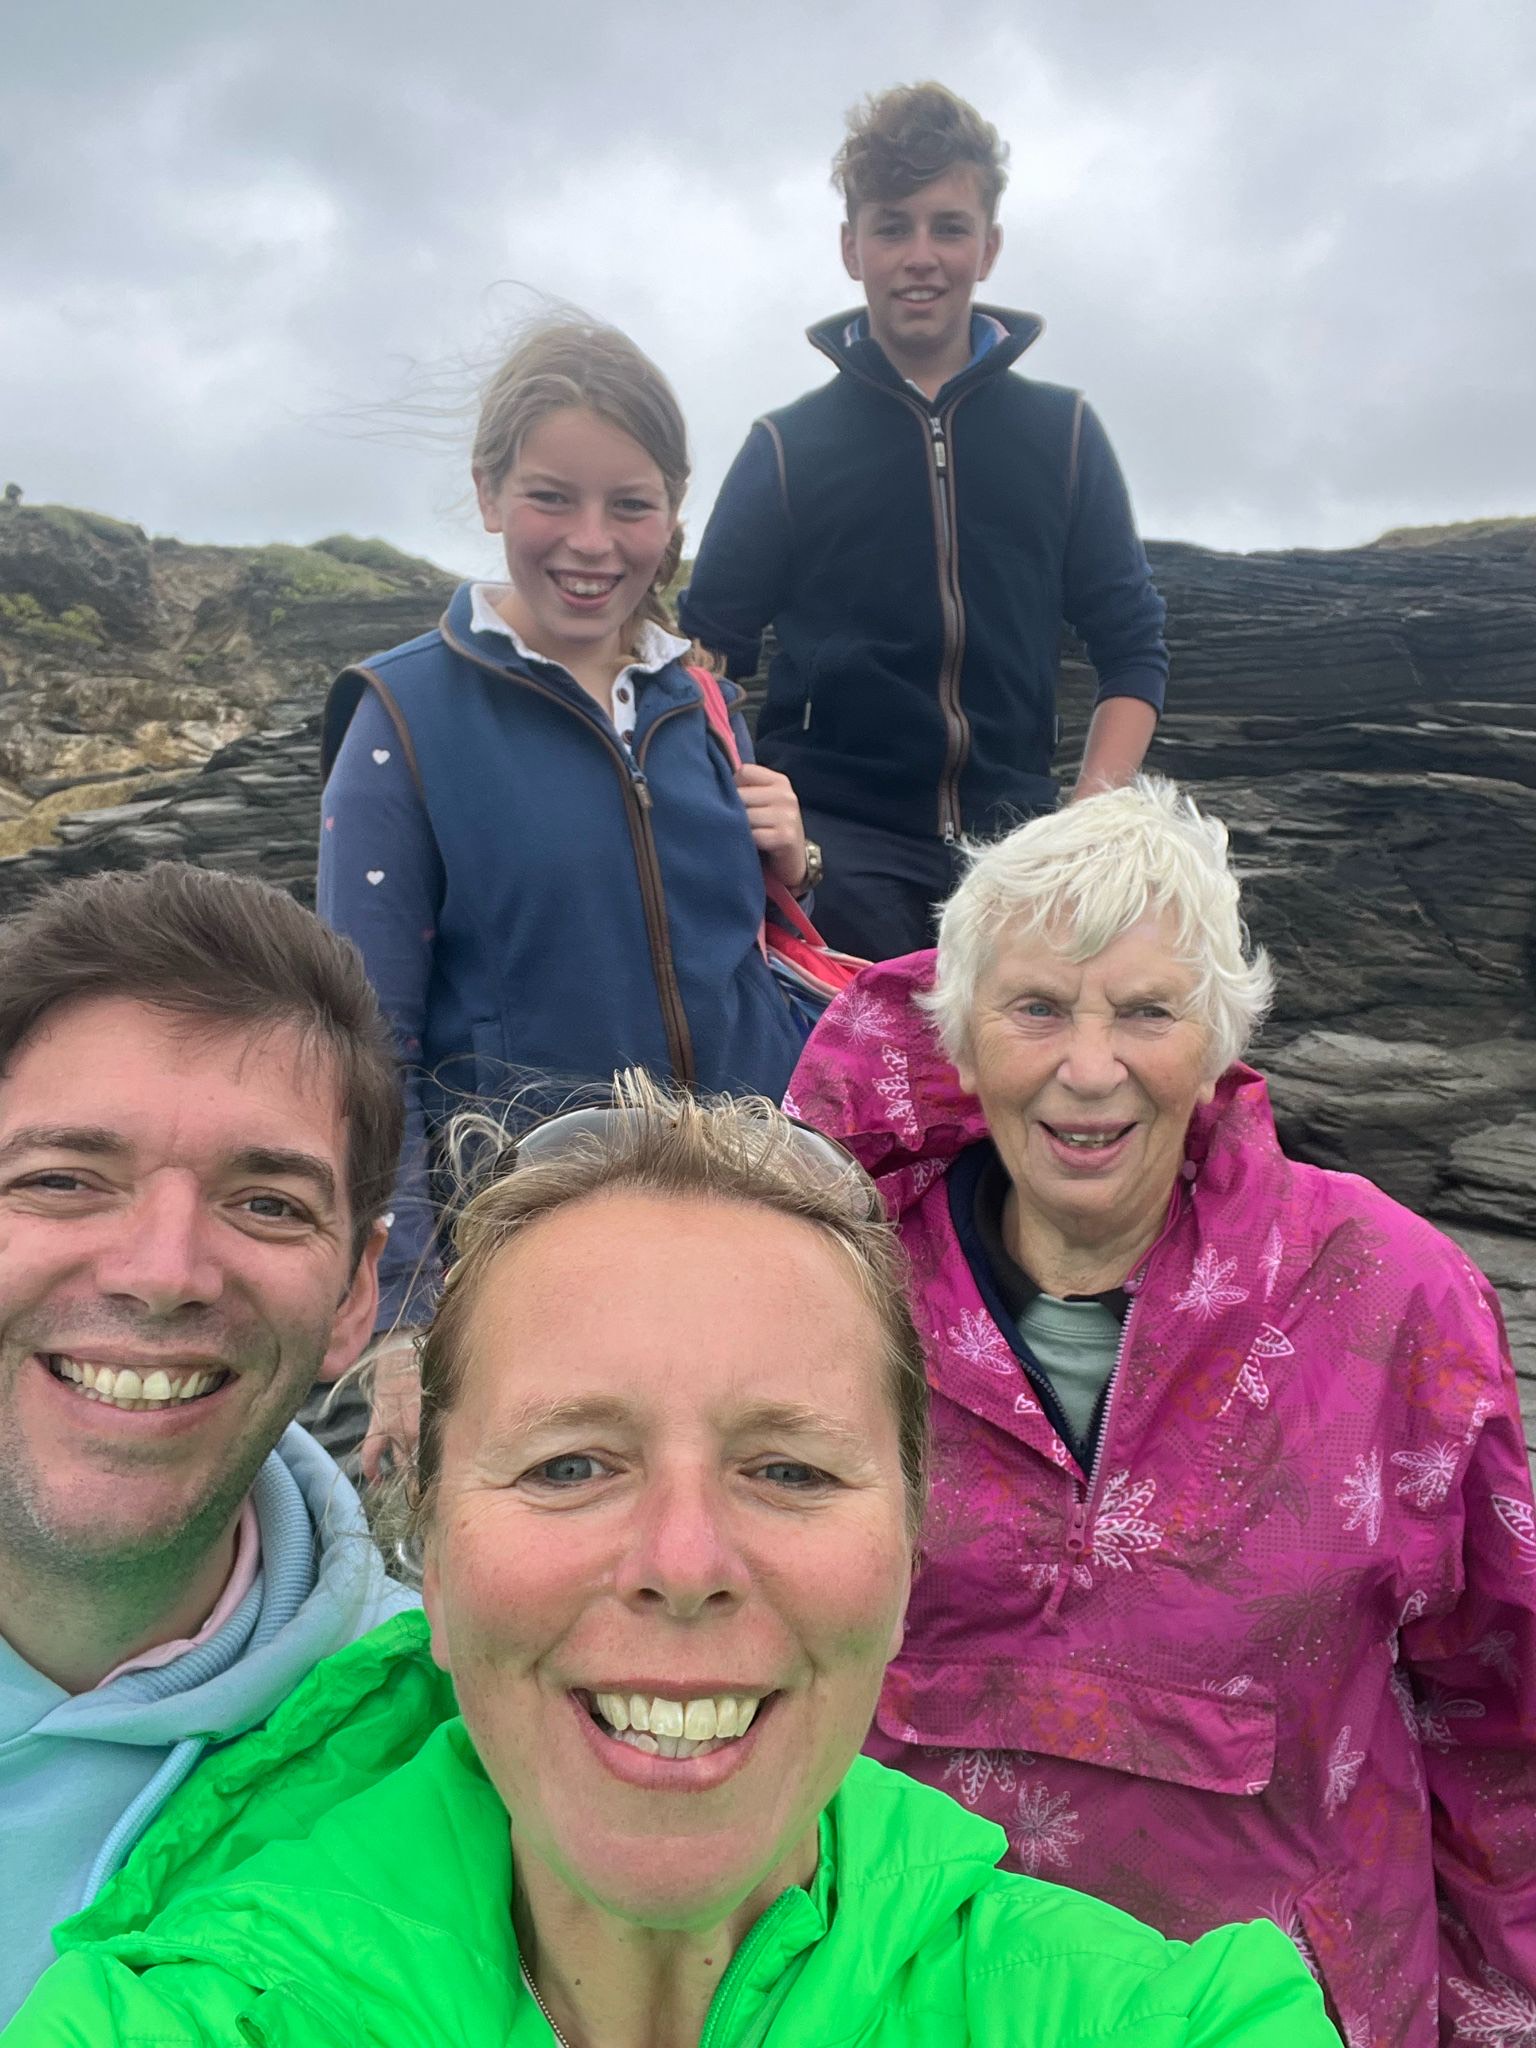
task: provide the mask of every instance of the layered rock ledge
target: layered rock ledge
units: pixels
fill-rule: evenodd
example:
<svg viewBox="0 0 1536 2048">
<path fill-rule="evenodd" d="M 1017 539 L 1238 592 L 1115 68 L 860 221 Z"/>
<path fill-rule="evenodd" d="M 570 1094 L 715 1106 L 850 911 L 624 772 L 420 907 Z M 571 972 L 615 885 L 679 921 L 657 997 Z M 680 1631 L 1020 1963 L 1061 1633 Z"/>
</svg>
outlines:
<svg viewBox="0 0 1536 2048">
<path fill-rule="evenodd" d="M 1151 764 L 1191 784 L 1232 830 L 1252 931 L 1276 956 L 1280 998 L 1254 1058 L 1270 1075 L 1286 1145 L 1299 1157 L 1364 1173 L 1453 1233 L 1500 1288 L 1514 1344 L 1531 1443 L 1536 1447 L 1536 521 L 1394 536 L 1362 550 L 1231 556 L 1171 543 L 1149 549 L 1168 604 L 1175 682 Z M 260 874 L 310 900 L 318 806 L 317 711 L 333 669 L 433 623 L 452 580 L 377 543 L 338 538 L 313 549 L 194 549 L 122 528 L 101 538 L 84 515 L 0 510 L 0 800 L 32 848 L 0 863 L 0 914 L 55 877 L 173 856 Z M 1068 650 L 1063 704 L 1080 732 L 1092 685 Z M 24 595 L 52 626 L 87 606 L 98 635 L 48 640 Z M 24 523 L 87 521 L 85 541 Z"/>
</svg>

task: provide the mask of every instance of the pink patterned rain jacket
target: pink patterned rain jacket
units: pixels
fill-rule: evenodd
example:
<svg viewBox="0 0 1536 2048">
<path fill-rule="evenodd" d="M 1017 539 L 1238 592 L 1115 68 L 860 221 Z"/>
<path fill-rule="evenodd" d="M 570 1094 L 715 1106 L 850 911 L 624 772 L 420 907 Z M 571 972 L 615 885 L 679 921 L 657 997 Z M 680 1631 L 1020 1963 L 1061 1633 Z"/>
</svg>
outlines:
<svg viewBox="0 0 1536 2048">
<path fill-rule="evenodd" d="M 910 994 L 931 979 L 931 953 L 873 967 L 833 1005 L 807 1045 L 785 1105 L 848 1144 L 877 1178 L 908 1249 L 934 1399 L 933 1497 L 905 1644 L 887 1679 L 869 1749 L 1001 1823 L 1019 1868 L 1098 1894 L 1176 1937 L 1262 1914 L 1280 1922 L 1316 1972 L 1350 2048 L 1427 2048 L 1438 2041 L 1536 2048 L 1536 1524 L 1511 1364 L 1493 1292 L 1451 1241 L 1361 1179 L 1290 1162 L 1279 1150 L 1263 1079 L 1235 1065 L 1194 1120 L 1163 1234 L 1125 1283 L 1132 1300 L 1091 1474 L 1080 1469 L 1032 1396 L 1016 1345 L 990 1316 L 951 1222 L 945 1169 L 986 1130 Z"/>
</svg>

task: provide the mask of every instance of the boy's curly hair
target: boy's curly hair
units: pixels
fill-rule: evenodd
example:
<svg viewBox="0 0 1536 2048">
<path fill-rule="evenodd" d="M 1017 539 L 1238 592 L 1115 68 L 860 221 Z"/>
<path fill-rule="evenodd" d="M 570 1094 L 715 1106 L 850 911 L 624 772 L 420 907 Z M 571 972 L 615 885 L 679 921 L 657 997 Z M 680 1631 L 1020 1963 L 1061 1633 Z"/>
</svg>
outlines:
<svg viewBox="0 0 1536 2048">
<path fill-rule="evenodd" d="M 940 83 L 929 81 L 872 94 L 849 111 L 847 133 L 833 161 L 832 182 L 842 191 L 850 223 L 863 202 L 901 200 L 960 164 L 976 169 L 982 202 L 989 221 L 1007 181 L 1008 146 L 974 108 Z"/>
</svg>

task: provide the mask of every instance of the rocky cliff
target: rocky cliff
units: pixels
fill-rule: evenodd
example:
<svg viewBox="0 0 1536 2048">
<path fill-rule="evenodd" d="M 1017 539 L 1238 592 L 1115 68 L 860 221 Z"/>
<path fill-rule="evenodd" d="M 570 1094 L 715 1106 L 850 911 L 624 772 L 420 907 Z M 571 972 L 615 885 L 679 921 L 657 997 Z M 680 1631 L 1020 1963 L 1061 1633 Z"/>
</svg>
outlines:
<svg viewBox="0 0 1536 2048">
<path fill-rule="evenodd" d="M 70 508 L 0 502 L 0 856 L 52 843 L 54 821 L 135 792 L 159 772 L 196 770 L 222 746 L 248 732 L 289 729 L 314 711 L 330 675 L 349 658 L 408 636 L 435 618 L 455 579 L 380 542 L 340 536 L 306 547 L 215 548 L 149 538 L 138 527 Z"/>
<path fill-rule="evenodd" d="M 1271 1075 L 1285 1139 L 1296 1155 L 1363 1172 L 1452 1231 L 1502 1289 L 1536 1445 L 1536 521 L 1389 536 L 1370 548 L 1233 557 L 1168 543 L 1150 549 L 1168 605 L 1175 682 L 1152 764 L 1192 784 L 1233 830 L 1252 928 L 1280 967 L 1280 1001 L 1255 1057 Z M 308 896 L 317 806 L 315 714 L 333 669 L 433 622 L 452 579 L 379 543 L 337 538 L 309 548 L 195 549 L 70 511 L 0 506 L 0 803 L 15 858 L 0 862 L 0 914 L 55 876 L 173 855 L 262 874 Z M 1069 650 L 1063 685 L 1070 727 L 1082 728 L 1092 684 Z"/>
</svg>

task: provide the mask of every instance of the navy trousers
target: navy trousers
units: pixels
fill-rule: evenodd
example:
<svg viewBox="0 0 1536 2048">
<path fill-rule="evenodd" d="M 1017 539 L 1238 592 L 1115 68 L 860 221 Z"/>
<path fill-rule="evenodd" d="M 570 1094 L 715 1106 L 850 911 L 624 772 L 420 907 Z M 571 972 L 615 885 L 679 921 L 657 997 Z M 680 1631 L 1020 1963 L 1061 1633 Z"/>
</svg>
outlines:
<svg viewBox="0 0 1536 2048">
<path fill-rule="evenodd" d="M 813 918 L 830 947 L 871 959 L 887 959 L 933 945 L 937 910 L 953 889 L 965 867 L 961 850 L 935 837 L 918 839 L 819 812 L 804 812 L 806 835 L 822 847 L 826 871 L 814 894 Z"/>
</svg>

